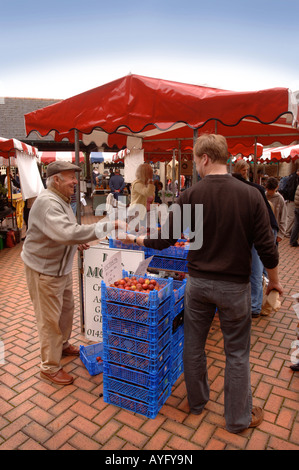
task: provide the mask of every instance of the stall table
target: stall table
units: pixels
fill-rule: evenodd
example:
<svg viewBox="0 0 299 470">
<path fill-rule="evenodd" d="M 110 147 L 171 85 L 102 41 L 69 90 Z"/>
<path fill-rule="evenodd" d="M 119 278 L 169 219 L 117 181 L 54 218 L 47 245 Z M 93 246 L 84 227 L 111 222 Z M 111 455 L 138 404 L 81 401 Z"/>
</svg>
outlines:
<svg viewBox="0 0 299 470">
<path fill-rule="evenodd" d="M 92 206 L 94 213 L 98 205 L 105 204 L 106 204 L 106 198 L 107 196 L 110 192 L 110 190 L 105 190 L 95 189 L 92 194 Z"/>
</svg>

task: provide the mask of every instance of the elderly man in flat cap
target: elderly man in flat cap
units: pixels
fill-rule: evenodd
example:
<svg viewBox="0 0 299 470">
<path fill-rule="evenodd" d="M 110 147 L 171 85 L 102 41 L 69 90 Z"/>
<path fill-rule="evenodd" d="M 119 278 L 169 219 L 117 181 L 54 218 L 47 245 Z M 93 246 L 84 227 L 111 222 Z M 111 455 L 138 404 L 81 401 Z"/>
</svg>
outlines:
<svg viewBox="0 0 299 470">
<path fill-rule="evenodd" d="M 21 255 L 24 262 L 27 282 L 36 317 L 41 353 L 41 377 L 59 385 L 67 385 L 73 383 L 73 377 L 62 368 L 60 362 L 62 356 L 79 356 L 79 349 L 69 343 L 73 323 L 74 305 L 72 279 L 72 268 L 74 256 L 77 248 L 81 250 L 89 248 L 88 242 L 105 236 L 108 232 L 121 226 L 125 229 L 124 223 L 119 221 L 111 222 L 102 221 L 89 225 L 82 225 L 78 224 L 70 205 L 70 199 L 77 183 L 76 171 L 81 171 L 81 168 L 68 162 L 59 161 L 48 164 L 47 173 L 47 188 L 38 197 L 35 201 L 30 212 L 28 230 Z"/>
</svg>

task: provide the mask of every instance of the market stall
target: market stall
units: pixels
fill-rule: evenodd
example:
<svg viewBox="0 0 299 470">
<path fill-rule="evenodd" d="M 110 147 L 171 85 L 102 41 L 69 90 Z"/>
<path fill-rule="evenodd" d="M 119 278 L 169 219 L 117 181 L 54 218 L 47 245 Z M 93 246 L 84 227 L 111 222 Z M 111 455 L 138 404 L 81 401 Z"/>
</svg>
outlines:
<svg viewBox="0 0 299 470">
<path fill-rule="evenodd" d="M 37 156 L 38 152 L 36 148 L 30 146 L 16 139 L 6 139 L 0 137 L 0 165 L 6 166 L 7 170 L 7 177 L 8 199 L 15 210 L 7 217 L 12 217 L 14 228 L 16 224 L 17 231 L 21 230 L 23 223 L 23 209 L 26 200 L 31 200 L 37 196 L 43 188 L 43 185 L 37 165 Z M 11 166 L 17 167 L 20 180 L 20 192 L 14 194 L 12 188 L 10 174 L 11 176 Z"/>
<path fill-rule="evenodd" d="M 289 89 L 278 88 L 253 92 L 235 92 L 134 75 L 130 75 L 24 116 L 27 134 L 34 130 L 44 137 L 55 128 L 60 137 L 74 139 L 78 158 L 79 138 L 86 144 L 94 141 L 100 149 L 104 145 L 133 150 L 142 149 L 145 156 L 154 152 L 172 152 L 172 161 L 181 160 L 182 152 L 192 149 L 194 141 L 200 133 L 211 132 L 226 135 L 230 147 L 238 141 L 247 146 L 255 146 L 255 161 L 257 154 L 257 143 L 268 145 L 276 141 L 282 144 L 289 144 L 299 139 L 299 132 L 297 127 L 298 105 Z M 92 278 L 92 290 L 90 294 L 86 291 L 85 313 L 81 297 L 81 318 L 83 326 L 87 325 L 91 314 L 97 325 L 89 330 L 95 331 L 95 338 L 102 330 L 103 334 L 102 350 L 104 393 L 105 401 L 140 413 L 153 418 L 171 392 L 172 381 L 182 370 L 182 336 L 177 335 L 179 321 L 184 293 L 184 282 L 176 289 L 166 273 L 177 272 L 186 274 L 186 247 L 180 247 L 182 257 L 168 253 L 143 253 L 145 265 L 134 267 L 128 272 L 127 261 L 122 260 L 123 253 L 130 253 L 133 259 L 132 247 L 113 246 L 106 247 L 105 259 L 94 255 L 94 265 L 89 264 L 86 257 L 84 263 L 85 286 L 88 278 Z M 123 289 L 118 288 L 136 280 L 141 284 L 141 278 L 147 286 L 154 280 L 158 285 L 154 292 L 149 290 Z M 88 303 L 97 290 L 100 294 L 91 302 L 98 307 L 95 313 Z M 153 275 L 149 275 L 149 269 L 157 270 Z M 193 182 L 197 178 L 193 166 Z M 117 270 L 109 274 L 109 266 Z M 125 268 L 125 273 L 120 274 L 120 268 Z"/>
</svg>

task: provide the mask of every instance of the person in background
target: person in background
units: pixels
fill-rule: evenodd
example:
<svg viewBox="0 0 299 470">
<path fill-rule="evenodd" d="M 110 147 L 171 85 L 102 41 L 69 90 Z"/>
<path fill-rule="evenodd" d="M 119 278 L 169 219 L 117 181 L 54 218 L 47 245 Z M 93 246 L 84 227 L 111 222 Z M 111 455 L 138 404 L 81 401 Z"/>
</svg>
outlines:
<svg viewBox="0 0 299 470">
<path fill-rule="evenodd" d="M 98 170 L 99 169 L 95 167 L 92 172 L 92 178 L 94 187 L 99 187 L 101 183 L 102 177 L 99 172 Z"/>
<path fill-rule="evenodd" d="M 291 232 L 290 241 L 290 245 L 293 247 L 297 247 L 299 246 L 298 242 L 299 230 L 299 185 L 298 185 L 295 193 L 294 202 L 295 207 L 294 212 L 294 224 Z"/>
<path fill-rule="evenodd" d="M 74 192 L 71 196 L 70 201 L 70 205 L 72 209 L 75 216 L 77 215 L 77 196 L 76 194 L 77 190 L 77 186 L 74 187 Z"/>
<path fill-rule="evenodd" d="M 115 170 L 115 174 L 114 175 L 110 177 L 109 186 L 112 193 L 115 199 L 118 200 L 119 197 L 123 195 L 123 191 L 125 187 L 125 183 L 124 179 L 122 175 L 120 175 L 120 171 L 117 167 Z"/>
<path fill-rule="evenodd" d="M 130 215 L 134 214 L 135 209 L 140 212 L 139 216 L 141 220 L 140 225 L 142 226 L 146 225 L 147 202 L 148 198 L 153 197 L 154 199 L 155 191 L 155 187 L 153 183 L 153 170 L 151 166 L 147 163 L 143 163 L 137 167 L 136 174 L 136 179 L 132 182 L 131 187 L 131 200 L 129 208 L 129 213 Z"/>
<path fill-rule="evenodd" d="M 278 186 L 279 184 L 277 179 L 273 177 L 269 177 L 266 183 L 266 196 L 268 201 L 272 204 L 275 217 L 278 224 L 278 231 L 276 239 L 278 243 L 283 239 L 285 235 L 287 219 L 287 215 L 285 203 L 284 199 L 278 191 L 277 193 Z"/>
<path fill-rule="evenodd" d="M 252 247 L 252 268 L 250 280 L 251 286 L 251 295 L 252 317 L 255 318 L 259 317 L 261 312 L 263 299 L 263 277 L 264 267 L 254 244 Z M 235 163 L 233 176 L 248 185 L 254 187 L 259 190 L 265 203 L 268 213 L 270 222 L 275 239 L 279 228 L 273 212 L 265 194 L 265 189 L 260 185 L 249 181 L 248 176 L 249 164 L 244 160 L 240 159 Z"/>
<path fill-rule="evenodd" d="M 295 219 L 295 205 L 294 201 L 296 190 L 299 184 L 299 162 L 297 159 L 296 163 L 296 168 L 295 172 L 289 175 L 288 182 L 287 195 L 282 194 L 286 201 L 287 216 L 287 220 L 286 237 L 290 238 L 293 227 Z"/>
<path fill-rule="evenodd" d="M 47 189 L 43 190 L 36 199 L 30 211 L 29 218 L 29 225 L 21 254 L 25 267 L 26 278 L 29 292 L 33 305 L 37 322 L 41 356 L 40 374 L 42 378 L 59 385 L 67 385 L 73 383 L 73 377 L 63 369 L 60 362 L 62 356 L 79 356 L 79 348 L 69 343 L 72 329 L 74 310 L 74 302 L 72 272 L 73 261 L 77 248 L 82 251 L 89 247 L 88 242 L 103 237 L 112 230 L 120 226 L 125 230 L 127 226 L 124 222 L 117 221 L 111 222 L 105 219 L 90 225 L 79 225 L 70 206 L 70 200 L 77 182 L 75 171 L 81 171 L 80 167 L 64 161 L 56 161 L 48 165 L 47 172 Z"/>
<path fill-rule="evenodd" d="M 209 389 L 205 343 L 217 308 L 224 340 L 226 359 L 224 395 L 224 411 L 227 431 L 237 434 L 250 427 L 257 427 L 263 420 L 263 410 L 258 407 L 252 407 L 252 398 L 250 376 L 250 354 L 251 316 L 250 291 L 251 249 L 253 242 L 267 270 L 269 278 L 267 293 L 275 288 L 281 295 L 283 291 L 278 276 L 278 250 L 274 240 L 267 210 L 260 192 L 227 173 L 228 149 L 226 139 L 222 135 L 204 134 L 197 139 L 194 149 L 194 159 L 197 171 L 202 179 L 183 192 L 176 201 L 181 217 L 175 216 L 173 211 L 169 212 L 167 237 L 162 225 L 161 232 L 157 239 L 126 234 L 126 239 L 121 241 L 160 250 L 176 243 L 177 237 L 174 233 L 183 233 L 190 224 L 190 245 L 188 255 L 188 276 L 185 294 L 184 323 L 184 349 L 183 356 L 185 381 L 191 414 L 201 414 L 209 399 Z M 197 208 L 203 207 L 201 224 L 196 215 Z M 184 216 L 185 207 L 191 208 L 191 220 Z"/>
<path fill-rule="evenodd" d="M 153 176 L 153 180 L 154 182 L 156 181 L 160 181 L 160 177 L 158 173 L 158 170 L 154 170 Z"/>
<path fill-rule="evenodd" d="M 157 181 L 154 182 L 155 186 L 155 195 L 154 202 L 160 204 L 162 204 L 162 200 L 163 196 L 162 192 L 163 190 L 163 183 L 160 181 L 155 180 Z"/>
<path fill-rule="evenodd" d="M 103 189 L 108 189 L 109 187 L 109 173 L 106 169 L 103 173 L 102 182 Z"/>
</svg>

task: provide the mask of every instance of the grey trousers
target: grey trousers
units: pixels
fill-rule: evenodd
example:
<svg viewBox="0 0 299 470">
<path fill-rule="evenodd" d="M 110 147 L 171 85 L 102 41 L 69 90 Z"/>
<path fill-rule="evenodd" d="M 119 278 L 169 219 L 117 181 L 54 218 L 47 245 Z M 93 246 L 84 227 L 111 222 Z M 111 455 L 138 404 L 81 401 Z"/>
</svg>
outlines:
<svg viewBox="0 0 299 470">
<path fill-rule="evenodd" d="M 205 347 L 207 336 L 217 308 L 224 341 L 224 347 L 226 359 L 224 391 L 224 413 L 226 424 L 226 429 L 230 432 L 237 433 L 247 428 L 251 422 L 252 402 L 249 355 L 250 351 L 251 315 L 251 306 L 250 283 L 243 284 L 224 281 L 218 281 L 199 278 L 189 277 L 187 282 L 185 294 L 184 329 L 184 371 L 187 395 L 191 413 L 200 414 L 209 399 L 209 388 Z"/>
</svg>

